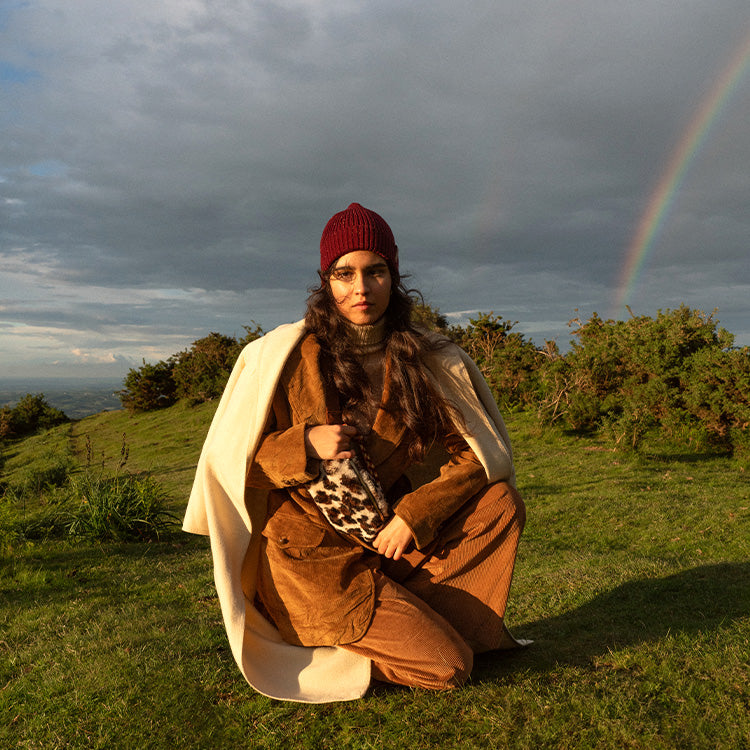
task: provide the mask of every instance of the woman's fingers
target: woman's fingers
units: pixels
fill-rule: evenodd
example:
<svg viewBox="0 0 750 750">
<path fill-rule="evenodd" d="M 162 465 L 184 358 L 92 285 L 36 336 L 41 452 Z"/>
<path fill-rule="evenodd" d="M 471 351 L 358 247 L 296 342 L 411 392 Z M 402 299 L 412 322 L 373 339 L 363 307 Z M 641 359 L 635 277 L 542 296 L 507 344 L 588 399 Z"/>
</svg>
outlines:
<svg viewBox="0 0 750 750">
<path fill-rule="evenodd" d="M 325 459 L 342 459 L 352 457 L 351 440 L 357 433 L 357 429 L 347 425 L 318 425 L 305 430 L 305 445 L 307 455 L 314 458 Z"/>
<path fill-rule="evenodd" d="M 403 553 L 414 540 L 413 534 L 407 524 L 398 516 L 394 516 L 385 527 L 380 531 L 373 544 L 378 553 L 386 557 L 395 560 L 399 560 Z"/>
</svg>

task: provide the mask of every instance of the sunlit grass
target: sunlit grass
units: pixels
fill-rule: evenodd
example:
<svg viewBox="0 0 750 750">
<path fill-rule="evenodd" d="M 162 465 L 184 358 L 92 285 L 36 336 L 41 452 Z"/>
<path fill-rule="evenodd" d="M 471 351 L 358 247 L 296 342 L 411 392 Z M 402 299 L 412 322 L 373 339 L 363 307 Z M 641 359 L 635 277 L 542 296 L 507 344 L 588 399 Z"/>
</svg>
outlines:
<svg viewBox="0 0 750 750">
<path fill-rule="evenodd" d="M 750 748 L 750 488 L 741 466 L 728 458 L 672 453 L 656 445 L 638 455 L 616 453 L 597 440 L 538 430 L 530 416 L 519 413 L 508 420 L 515 447 L 519 484 L 529 509 L 507 616 L 512 632 L 536 642 L 514 655 L 479 656 L 470 684 L 462 690 L 445 694 L 378 686 L 362 701 L 316 706 L 270 701 L 247 687 L 229 652 L 214 589 L 208 541 L 173 531 L 157 542 L 28 542 L 3 559 L 0 574 L 0 746 L 30 748 L 404 748 Z M 87 435 L 95 452 L 116 458 L 125 433 L 131 470 L 151 472 L 170 494 L 170 509 L 181 513 L 213 406 L 191 409 L 180 407 L 137 417 L 115 412 L 86 419 L 50 439 L 36 438 L 6 447 L 5 473 L 14 478 L 30 460 L 43 460 L 44 446 L 70 446 L 70 453 L 83 463 Z"/>
</svg>

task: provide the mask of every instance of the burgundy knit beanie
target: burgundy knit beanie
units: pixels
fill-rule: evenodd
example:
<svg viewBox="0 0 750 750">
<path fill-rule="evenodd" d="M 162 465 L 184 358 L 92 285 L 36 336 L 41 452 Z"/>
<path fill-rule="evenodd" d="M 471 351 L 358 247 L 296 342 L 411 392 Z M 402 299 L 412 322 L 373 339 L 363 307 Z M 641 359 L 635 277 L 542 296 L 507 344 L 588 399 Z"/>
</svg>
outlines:
<svg viewBox="0 0 750 750">
<path fill-rule="evenodd" d="M 347 209 L 336 214 L 329 220 L 323 231 L 320 242 L 321 270 L 325 272 L 339 257 L 356 250 L 370 251 L 382 257 L 388 264 L 392 272 L 398 273 L 398 251 L 391 229 L 381 216 L 357 203 L 352 203 Z"/>
</svg>

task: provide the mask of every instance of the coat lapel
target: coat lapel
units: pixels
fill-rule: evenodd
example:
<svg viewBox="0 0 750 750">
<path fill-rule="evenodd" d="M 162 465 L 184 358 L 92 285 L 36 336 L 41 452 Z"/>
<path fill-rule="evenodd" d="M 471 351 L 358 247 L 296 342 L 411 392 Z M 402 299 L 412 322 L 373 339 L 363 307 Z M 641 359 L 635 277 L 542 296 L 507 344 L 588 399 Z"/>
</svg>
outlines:
<svg viewBox="0 0 750 750">
<path fill-rule="evenodd" d="M 384 381 L 384 389 L 379 407 L 367 443 L 367 448 L 373 463 L 377 466 L 389 458 L 401 441 L 406 431 L 406 427 L 398 411 L 398 406 L 393 396 L 391 385 L 391 366 L 390 359 L 386 359 Z"/>
<path fill-rule="evenodd" d="M 326 394 L 319 364 L 320 347 L 315 337 L 311 334 L 304 338 L 299 348 L 293 352 L 288 361 L 285 370 L 289 373 L 287 384 L 290 407 L 293 413 L 293 422 L 298 423 L 304 422 L 309 425 L 316 425 L 330 423 L 327 412 Z"/>
<path fill-rule="evenodd" d="M 314 336 L 310 335 L 305 338 L 297 351 L 292 354 L 285 369 L 289 373 L 288 386 L 289 399 L 295 422 L 304 422 L 311 425 L 340 423 L 342 418 L 338 394 L 331 390 L 326 390 L 319 363 L 320 347 Z M 406 428 L 398 413 L 398 405 L 394 401 L 391 386 L 390 362 L 386 361 L 384 389 L 371 431 L 366 440 L 366 447 L 371 459 L 376 466 L 387 460 L 398 446 L 404 435 Z"/>
</svg>

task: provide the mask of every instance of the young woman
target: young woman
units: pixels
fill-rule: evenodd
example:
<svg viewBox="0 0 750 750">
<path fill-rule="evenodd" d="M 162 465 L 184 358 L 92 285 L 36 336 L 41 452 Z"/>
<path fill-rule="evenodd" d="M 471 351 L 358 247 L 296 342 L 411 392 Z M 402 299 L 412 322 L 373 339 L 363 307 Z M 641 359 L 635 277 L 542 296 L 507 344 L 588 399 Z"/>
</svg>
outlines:
<svg viewBox="0 0 750 750">
<path fill-rule="evenodd" d="M 234 370 L 204 446 L 184 529 L 212 536 L 217 586 L 234 655 L 250 684 L 271 697 L 315 702 L 359 697 L 372 679 L 438 690 L 461 686 L 469 676 L 475 653 L 516 646 L 503 621 L 519 538 L 525 521 L 524 505 L 516 490 L 508 435 L 488 388 L 472 361 L 451 342 L 416 328 L 410 320 L 412 301 L 401 281 L 397 248 L 390 228 L 379 215 L 355 203 L 329 220 L 320 239 L 320 285 L 310 297 L 304 321 L 277 329 L 247 347 Z M 322 461 L 347 459 L 361 450 L 368 456 L 393 514 L 369 545 L 333 528 L 317 504 L 309 486 L 319 477 Z"/>
</svg>

